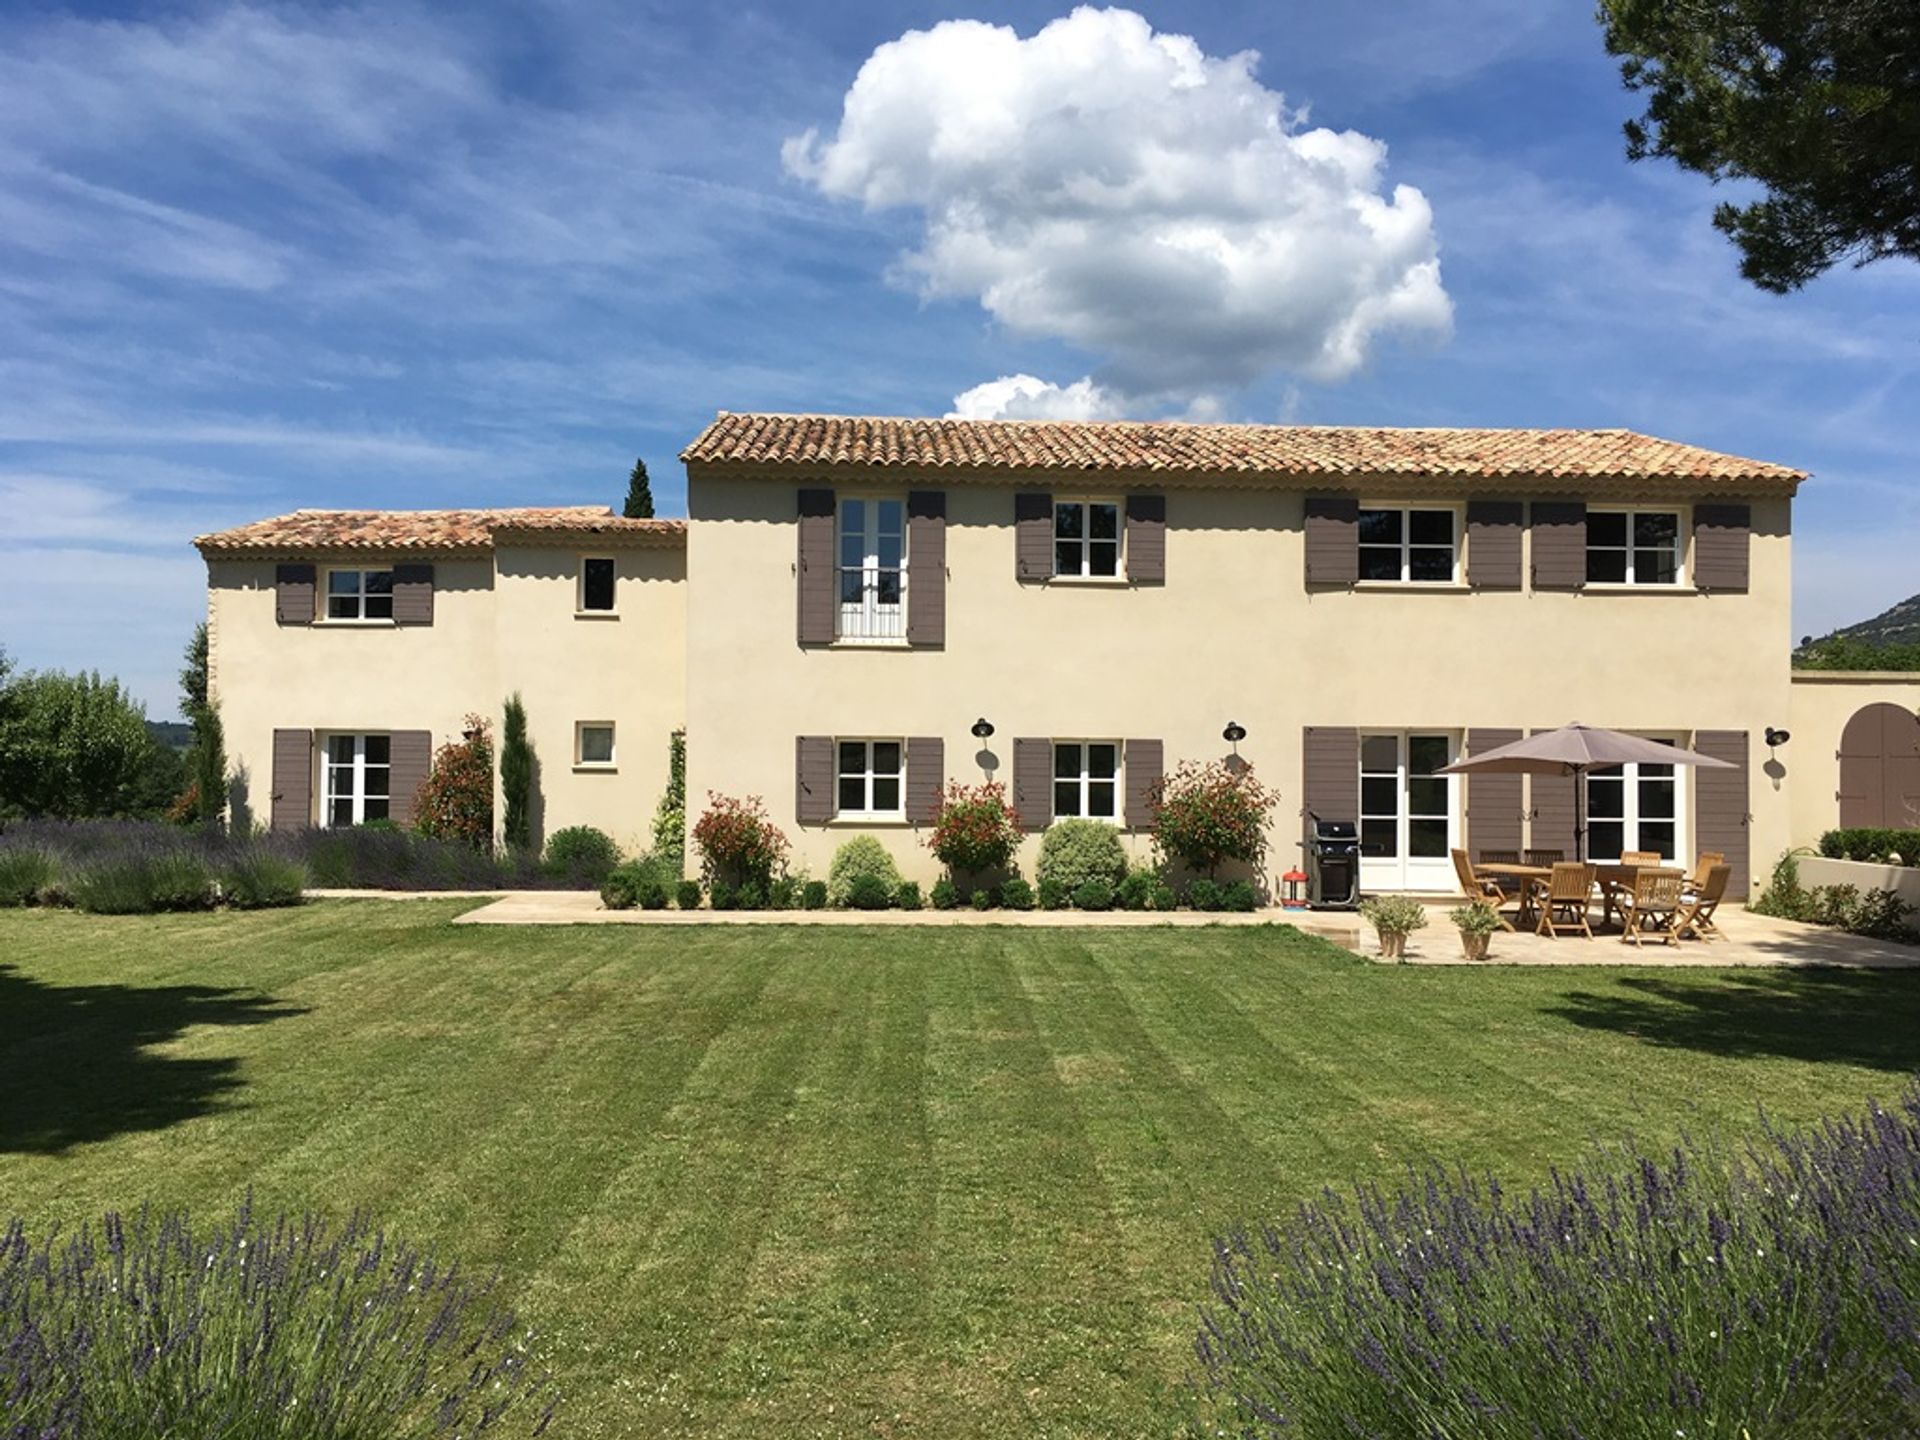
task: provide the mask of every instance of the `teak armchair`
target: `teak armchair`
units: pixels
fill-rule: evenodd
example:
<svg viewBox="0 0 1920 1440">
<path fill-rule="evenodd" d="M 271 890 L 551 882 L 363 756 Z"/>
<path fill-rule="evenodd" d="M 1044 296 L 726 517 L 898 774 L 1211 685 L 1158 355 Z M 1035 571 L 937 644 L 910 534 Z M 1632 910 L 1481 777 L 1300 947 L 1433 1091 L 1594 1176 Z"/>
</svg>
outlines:
<svg viewBox="0 0 1920 1440">
<path fill-rule="evenodd" d="M 1636 874 L 1631 893 L 1622 896 L 1618 902 L 1625 928 L 1621 941 L 1641 946 L 1645 938 L 1654 937 L 1669 945 L 1677 943 L 1679 934 L 1675 919 L 1682 906 L 1682 877 L 1676 874 L 1658 871 L 1643 871 Z"/>
<path fill-rule="evenodd" d="M 1469 900 L 1482 900 L 1493 907 L 1503 928 L 1512 932 L 1515 927 L 1499 912 L 1502 907 L 1519 902 L 1524 897 L 1507 893 L 1494 879 L 1477 875 L 1468 856 L 1468 852 L 1463 849 L 1452 849 L 1451 854 L 1457 877 L 1463 891 Z"/>
<path fill-rule="evenodd" d="M 1537 932 L 1558 939 L 1560 929 L 1576 930 L 1587 938 L 1593 938 L 1589 917 L 1596 869 L 1590 864 L 1560 862 L 1553 865 L 1551 878 L 1543 889 Z"/>
<path fill-rule="evenodd" d="M 1709 868 L 1703 884 L 1693 894 L 1683 894 L 1681 906 L 1673 921 L 1673 930 L 1677 937 L 1691 933 L 1705 941 L 1725 938 L 1714 923 L 1713 916 L 1724 896 L 1731 872 L 1730 864 L 1716 863 Z"/>
</svg>

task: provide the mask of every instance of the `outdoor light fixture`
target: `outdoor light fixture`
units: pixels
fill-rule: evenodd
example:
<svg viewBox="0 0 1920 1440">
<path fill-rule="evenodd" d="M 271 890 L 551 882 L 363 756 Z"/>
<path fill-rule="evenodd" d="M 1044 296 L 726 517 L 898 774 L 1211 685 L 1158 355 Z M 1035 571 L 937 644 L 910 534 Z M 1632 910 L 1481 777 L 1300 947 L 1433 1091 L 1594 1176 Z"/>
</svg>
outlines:
<svg viewBox="0 0 1920 1440">
<path fill-rule="evenodd" d="M 1247 736 L 1247 730 L 1237 723 L 1230 721 L 1222 733 L 1224 739 L 1231 743 L 1236 745 Z"/>
<path fill-rule="evenodd" d="M 1788 742 L 1791 738 L 1790 733 L 1784 729 L 1769 726 L 1764 733 L 1765 744 L 1771 749 Z"/>
<path fill-rule="evenodd" d="M 984 741 L 992 736 L 995 732 L 995 727 L 983 717 L 975 721 L 971 729 L 971 734 L 976 738 Z"/>
</svg>

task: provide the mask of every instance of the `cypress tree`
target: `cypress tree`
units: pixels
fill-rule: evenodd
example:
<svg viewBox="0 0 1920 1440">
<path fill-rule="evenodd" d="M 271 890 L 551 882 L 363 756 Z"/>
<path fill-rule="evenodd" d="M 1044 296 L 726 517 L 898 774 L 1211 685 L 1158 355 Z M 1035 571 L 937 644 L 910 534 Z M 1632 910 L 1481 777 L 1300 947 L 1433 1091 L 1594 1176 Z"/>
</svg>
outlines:
<svg viewBox="0 0 1920 1440">
<path fill-rule="evenodd" d="M 503 839 L 509 850 L 522 851 L 531 848 L 531 808 L 534 762 L 534 751 L 527 736 L 525 712 L 520 695 L 516 692 L 505 700 L 503 730 L 499 761 L 503 804 Z"/>
<path fill-rule="evenodd" d="M 629 486 L 623 510 L 624 517 L 645 519 L 654 518 L 655 513 L 648 472 L 643 458 L 637 459 L 630 473 Z"/>
</svg>

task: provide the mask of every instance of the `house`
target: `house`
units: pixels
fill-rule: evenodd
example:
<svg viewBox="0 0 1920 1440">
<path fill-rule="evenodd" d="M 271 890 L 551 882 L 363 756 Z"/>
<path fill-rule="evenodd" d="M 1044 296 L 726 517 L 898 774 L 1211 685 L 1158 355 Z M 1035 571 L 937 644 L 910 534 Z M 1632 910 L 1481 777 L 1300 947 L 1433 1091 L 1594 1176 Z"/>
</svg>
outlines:
<svg viewBox="0 0 1920 1440">
<path fill-rule="evenodd" d="M 1458 756 L 1575 719 L 1673 740 L 1730 761 L 1726 771 L 1644 767 L 1588 779 L 1591 853 L 1726 851 L 1740 894 L 1774 856 L 1838 823 L 1835 795 L 1851 787 L 1885 815 L 1920 797 L 1905 765 L 1920 676 L 1810 681 L 1789 671 L 1791 510 L 1802 472 L 1618 430 L 1436 430 L 1102 422 L 986 422 L 722 413 L 686 450 L 689 520 L 633 523 L 595 510 L 300 514 L 207 537 L 214 686 L 241 775 L 236 801 L 276 824 L 347 823 L 371 813 L 373 775 L 397 818 L 432 746 L 512 690 L 524 695 L 542 767 L 544 828 L 589 822 L 638 844 L 664 780 L 669 731 L 687 729 L 689 811 L 709 792 L 764 796 L 805 868 L 820 875 L 849 834 L 879 835 L 910 877 L 937 873 L 923 838 L 944 782 L 1004 781 L 1030 830 L 1075 814 L 1113 821 L 1143 859 L 1153 785 L 1177 763 L 1237 755 L 1283 793 L 1271 852 L 1286 868 L 1308 811 L 1360 822 L 1366 888 L 1451 891 L 1450 848 L 1574 848 L 1572 780 L 1437 773 Z"/>
</svg>

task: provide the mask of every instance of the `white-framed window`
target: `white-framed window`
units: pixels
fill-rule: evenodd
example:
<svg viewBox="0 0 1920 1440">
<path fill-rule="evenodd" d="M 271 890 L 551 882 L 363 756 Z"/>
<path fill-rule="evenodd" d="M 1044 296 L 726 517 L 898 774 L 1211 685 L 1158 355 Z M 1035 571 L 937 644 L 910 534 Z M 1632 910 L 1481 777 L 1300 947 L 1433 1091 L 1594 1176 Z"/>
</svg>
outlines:
<svg viewBox="0 0 1920 1440">
<path fill-rule="evenodd" d="M 580 562 L 577 602 L 577 609 L 583 613 L 612 613 L 616 607 L 616 586 L 617 566 L 613 557 L 583 556 Z"/>
<path fill-rule="evenodd" d="M 1587 517 L 1587 583 L 1641 586 L 1678 586 L 1682 580 L 1684 554 L 1681 515 L 1677 510 L 1589 510 Z"/>
<path fill-rule="evenodd" d="M 1358 578 L 1365 582 L 1420 584 L 1454 584 L 1458 578 L 1460 522 L 1458 508 L 1362 505 L 1358 513 Z"/>
<path fill-rule="evenodd" d="M 1616 861 L 1628 851 L 1655 852 L 1668 862 L 1678 862 L 1683 853 L 1681 776 L 1675 765 L 1638 763 L 1592 770 L 1586 775 L 1587 849 L 1593 861 Z M 1659 743 L 1678 743 L 1673 737 L 1654 736 Z"/>
<path fill-rule="evenodd" d="M 576 724 L 575 739 L 575 766 L 583 768 L 613 768 L 616 762 L 615 739 L 615 724 L 609 721 L 583 721 Z"/>
<path fill-rule="evenodd" d="M 1064 578 L 1115 578 L 1119 577 L 1123 530 L 1119 500 L 1057 500 L 1054 506 L 1054 576 Z"/>
<path fill-rule="evenodd" d="M 330 828 L 351 826 L 389 818 L 391 749 L 389 734 L 338 734 L 325 736 L 322 766 L 322 824 Z"/>
<path fill-rule="evenodd" d="M 1119 822 L 1121 746 L 1118 741 L 1055 741 L 1053 748 L 1053 813 L 1055 818 L 1091 818 Z"/>
<path fill-rule="evenodd" d="M 393 571 L 389 569 L 349 569 L 339 568 L 326 571 L 326 619 L 332 621 L 389 620 L 393 619 Z"/>
<path fill-rule="evenodd" d="M 900 819 L 903 815 L 904 771 L 904 742 L 898 739 L 839 739 L 836 743 L 836 815 L 842 818 Z"/>
<path fill-rule="evenodd" d="M 882 496 L 843 496 L 839 502 L 838 530 L 839 592 L 838 637 L 843 640 L 901 640 L 906 636 L 905 591 L 906 504 L 903 498 Z"/>
</svg>

